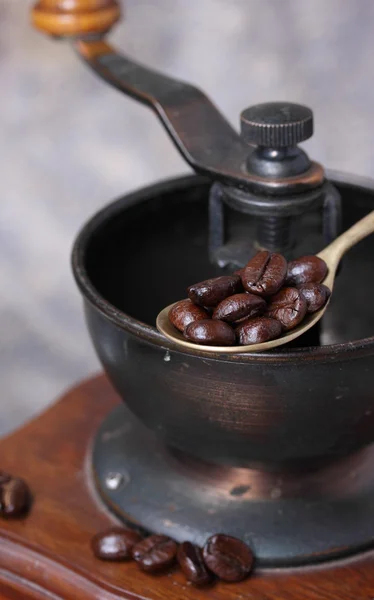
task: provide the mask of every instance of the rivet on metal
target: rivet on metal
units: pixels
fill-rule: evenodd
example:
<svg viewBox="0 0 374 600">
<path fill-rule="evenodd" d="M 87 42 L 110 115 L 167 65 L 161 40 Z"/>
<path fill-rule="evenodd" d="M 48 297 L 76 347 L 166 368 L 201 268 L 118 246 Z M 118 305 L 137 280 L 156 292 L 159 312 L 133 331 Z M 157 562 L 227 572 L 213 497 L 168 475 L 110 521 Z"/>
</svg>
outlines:
<svg viewBox="0 0 374 600">
<path fill-rule="evenodd" d="M 106 478 L 105 481 L 106 487 L 110 490 L 116 490 L 120 487 L 124 480 L 123 474 L 119 473 L 109 473 Z"/>
</svg>

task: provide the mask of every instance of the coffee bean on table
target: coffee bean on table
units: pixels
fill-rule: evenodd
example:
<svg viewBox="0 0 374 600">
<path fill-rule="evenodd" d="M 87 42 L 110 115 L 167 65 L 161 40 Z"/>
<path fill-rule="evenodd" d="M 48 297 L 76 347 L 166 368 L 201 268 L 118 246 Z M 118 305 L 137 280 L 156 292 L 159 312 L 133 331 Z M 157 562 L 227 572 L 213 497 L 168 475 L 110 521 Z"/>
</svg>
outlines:
<svg viewBox="0 0 374 600">
<path fill-rule="evenodd" d="M 127 560 L 132 558 L 132 550 L 135 544 L 141 541 L 142 537 L 138 532 L 129 529 L 118 527 L 112 527 L 110 529 L 100 532 L 93 537 L 91 541 L 91 547 L 94 554 L 99 559 L 111 561 L 118 561 Z"/>
<path fill-rule="evenodd" d="M 307 312 L 311 313 L 315 312 L 324 306 L 331 294 L 330 289 L 326 286 L 322 284 L 314 283 L 302 284 L 298 289 L 306 301 L 307 305 Z"/>
<path fill-rule="evenodd" d="M 222 580 L 228 582 L 238 582 L 246 578 L 251 572 L 253 567 L 254 559 L 253 553 L 245 543 L 238 539 L 227 535 L 217 534 L 208 539 L 203 549 L 203 556 L 206 566 L 216 575 Z"/>
<path fill-rule="evenodd" d="M 320 283 L 325 279 L 328 270 L 325 261 L 314 255 L 307 255 L 299 258 L 288 263 L 287 275 L 285 285 L 290 286 L 298 286 L 305 283 Z"/>
<path fill-rule="evenodd" d="M 280 336 L 282 332 L 282 326 L 280 322 L 274 318 L 264 317 L 259 317 L 251 319 L 253 318 L 245 320 L 236 327 L 236 335 L 239 345 L 247 345 L 263 343 L 276 338 Z"/>
<path fill-rule="evenodd" d="M 200 547 L 189 542 L 184 542 L 178 547 L 177 557 L 178 563 L 186 578 L 189 581 L 196 585 L 205 585 L 211 582 L 212 576 L 209 572 L 203 560 L 202 551 Z"/>
<path fill-rule="evenodd" d="M 261 251 L 256 254 L 243 269 L 241 275 L 242 282 L 246 291 L 265 297 L 275 294 L 281 287 L 285 279 L 287 271 L 287 261 L 282 255 L 265 251 Z"/>
<path fill-rule="evenodd" d="M 292 329 L 298 325 L 303 319 L 307 311 L 307 303 L 301 292 L 297 288 L 287 287 L 281 290 L 269 300 L 266 316 L 276 319 L 281 323 L 283 330 L 287 331 Z"/>
<path fill-rule="evenodd" d="M 228 324 L 223 321 L 210 319 L 208 320 L 195 321 L 187 326 L 184 332 L 184 337 L 188 340 L 203 345 L 231 346 L 235 344 L 236 339 L 234 330 Z"/>
<path fill-rule="evenodd" d="M 242 291 L 242 284 L 239 275 L 230 275 L 209 279 L 191 286 L 187 290 L 189 298 L 196 304 L 206 307 L 214 307 L 227 297 L 234 294 Z"/>
<path fill-rule="evenodd" d="M 0 471 L 0 485 L 9 481 L 10 481 L 11 477 L 9 474 Z"/>
<path fill-rule="evenodd" d="M 201 307 L 194 304 L 190 299 L 186 299 L 178 302 L 170 309 L 168 316 L 170 321 L 179 331 L 183 332 L 186 327 L 192 322 L 200 320 L 209 318 L 208 312 Z"/>
<path fill-rule="evenodd" d="M 25 481 L 19 478 L 11 478 L 0 483 L 0 516 L 11 517 L 15 517 L 20 516 L 26 513 L 30 507 L 31 503 L 31 494 L 28 486 Z"/>
<path fill-rule="evenodd" d="M 264 299 L 253 294 L 247 293 L 242 293 L 238 294 L 235 294 L 225 299 L 219 303 L 214 312 L 212 318 L 222 320 L 228 322 L 234 322 L 242 319 L 246 317 L 248 318 L 261 315 L 266 310 L 266 303 Z"/>
<path fill-rule="evenodd" d="M 152 535 L 144 539 L 135 545 L 132 550 L 132 555 L 135 561 L 137 562 L 141 569 L 147 572 L 155 572 L 163 569 L 171 565 L 175 560 L 178 546 L 176 542 L 167 536 L 161 535 Z"/>
</svg>

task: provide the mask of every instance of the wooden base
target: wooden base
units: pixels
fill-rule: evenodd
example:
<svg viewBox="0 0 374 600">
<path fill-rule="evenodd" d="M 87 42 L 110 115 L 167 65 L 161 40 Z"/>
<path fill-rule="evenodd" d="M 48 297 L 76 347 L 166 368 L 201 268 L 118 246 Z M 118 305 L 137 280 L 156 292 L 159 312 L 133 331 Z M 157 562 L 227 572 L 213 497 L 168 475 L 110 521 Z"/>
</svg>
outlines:
<svg viewBox="0 0 374 600">
<path fill-rule="evenodd" d="M 94 558 L 90 551 L 89 542 L 93 534 L 115 522 L 115 518 L 107 512 L 99 500 L 93 487 L 87 459 L 94 435 L 103 419 L 119 400 L 104 377 L 100 376 L 82 384 L 68 393 L 56 404 L 45 413 L 14 434 L 0 442 L 1 469 L 26 479 L 34 493 L 34 504 L 28 517 L 21 520 L 0 520 L 0 599 L 5 600 L 33 599 L 96 600 L 136 599 L 151 600 L 187 600 L 191 599 L 229 600 L 249 598 L 255 600 L 368 600 L 374 597 L 374 551 L 366 552 L 352 558 L 323 564 L 315 567 L 259 571 L 250 579 L 240 584 L 216 584 L 208 589 L 199 590 L 187 585 L 182 574 L 177 569 L 172 573 L 153 577 L 140 572 L 135 563 L 105 563 Z"/>
</svg>

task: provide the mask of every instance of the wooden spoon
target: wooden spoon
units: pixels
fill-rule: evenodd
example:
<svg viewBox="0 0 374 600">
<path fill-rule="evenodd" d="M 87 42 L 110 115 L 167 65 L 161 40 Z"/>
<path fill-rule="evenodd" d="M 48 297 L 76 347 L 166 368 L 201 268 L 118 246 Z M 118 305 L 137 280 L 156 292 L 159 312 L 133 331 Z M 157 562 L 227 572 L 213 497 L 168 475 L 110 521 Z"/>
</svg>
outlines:
<svg viewBox="0 0 374 600">
<path fill-rule="evenodd" d="M 325 312 L 329 303 L 329 300 L 324 307 L 309 316 L 307 316 L 299 326 L 276 339 L 264 343 L 249 345 L 237 346 L 207 346 L 194 343 L 187 341 L 183 336 L 170 322 L 167 315 L 174 304 L 170 305 L 162 310 L 158 315 L 156 323 L 158 330 L 166 337 L 182 347 L 189 348 L 210 353 L 247 353 L 260 352 L 272 349 L 285 344 L 302 335 L 312 327 L 321 319 Z M 328 269 L 328 274 L 323 282 L 332 292 L 333 290 L 336 272 L 341 259 L 348 250 L 363 239 L 374 232 L 374 210 L 337 238 L 328 246 L 316 255 L 326 262 Z"/>
</svg>

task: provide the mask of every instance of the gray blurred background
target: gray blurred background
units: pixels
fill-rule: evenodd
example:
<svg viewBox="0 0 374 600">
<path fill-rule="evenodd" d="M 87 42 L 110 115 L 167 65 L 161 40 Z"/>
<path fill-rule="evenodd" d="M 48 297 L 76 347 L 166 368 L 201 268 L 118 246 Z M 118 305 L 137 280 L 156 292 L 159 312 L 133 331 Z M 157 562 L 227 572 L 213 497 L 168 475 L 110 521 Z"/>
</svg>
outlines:
<svg viewBox="0 0 374 600">
<path fill-rule="evenodd" d="M 12 429 L 53 401 L 62 391 L 99 368 L 85 330 L 79 294 L 73 282 L 69 263 L 71 246 L 76 233 L 90 215 L 112 199 L 149 183 L 188 171 L 151 112 L 106 86 L 81 64 L 65 43 L 53 42 L 30 29 L 28 11 L 31 4 L 26 0 L 0 0 L 1 145 L 0 176 L 2 194 L 0 205 L 0 371 L 1 391 L 0 434 Z M 311 156 L 328 167 L 368 176 L 374 175 L 374 34 L 374 2 L 368 0 L 173 0 L 126 0 L 126 20 L 113 31 L 111 40 L 140 61 L 203 87 L 236 126 L 240 110 L 248 105 L 269 100 L 289 100 L 310 105 L 315 113 L 315 137 L 304 146 Z"/>
</svg>

